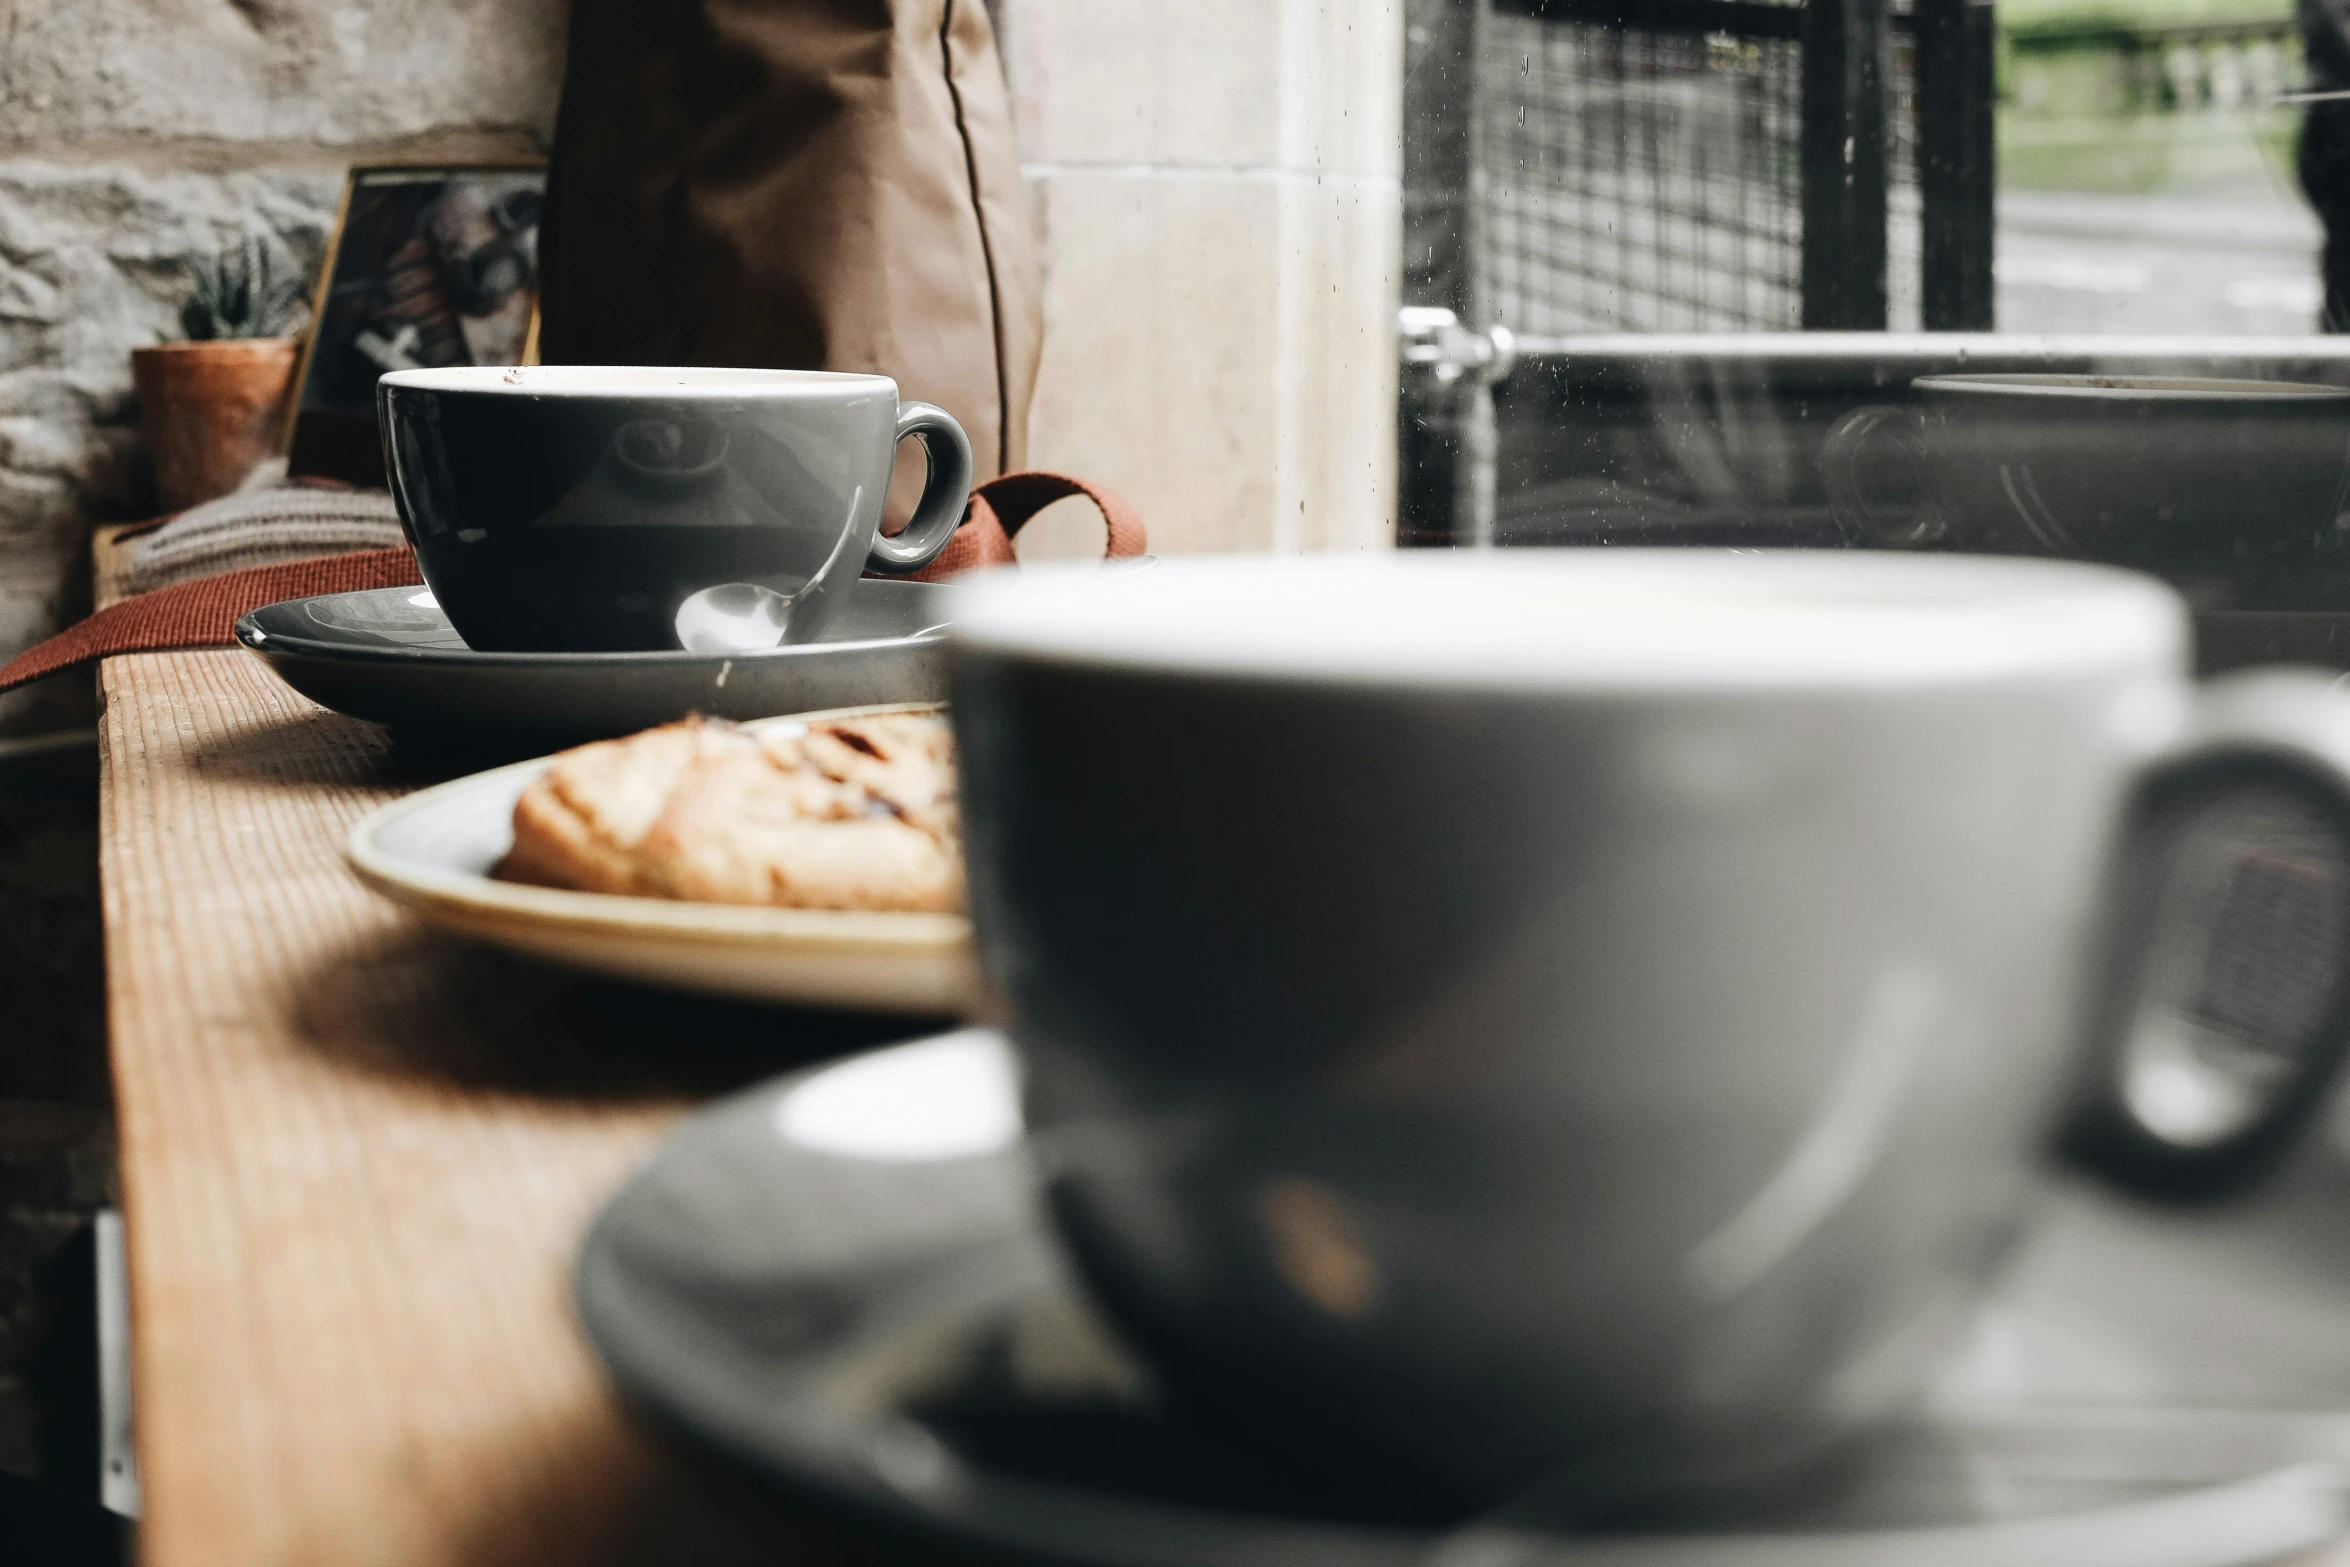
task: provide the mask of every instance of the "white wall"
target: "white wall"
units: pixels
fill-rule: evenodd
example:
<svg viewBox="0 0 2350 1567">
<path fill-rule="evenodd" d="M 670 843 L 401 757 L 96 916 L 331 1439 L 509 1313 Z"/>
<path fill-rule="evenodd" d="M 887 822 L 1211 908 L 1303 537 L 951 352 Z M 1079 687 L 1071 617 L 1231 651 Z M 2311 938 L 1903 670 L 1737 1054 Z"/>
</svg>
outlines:
<svg viewBox="0 0 2350 1567">
<path fill-rule="evenodd" d="M 1402 27 L 1399 0 L 1004 0 L 1004 35 L 1025 161 L 1046 244 L 1046 345 L 1032 440 L 1033 462 L 1099 477 L 1136 501 L 1160 551 L 1374 548 L 1392 540 Z"/>
</svg>

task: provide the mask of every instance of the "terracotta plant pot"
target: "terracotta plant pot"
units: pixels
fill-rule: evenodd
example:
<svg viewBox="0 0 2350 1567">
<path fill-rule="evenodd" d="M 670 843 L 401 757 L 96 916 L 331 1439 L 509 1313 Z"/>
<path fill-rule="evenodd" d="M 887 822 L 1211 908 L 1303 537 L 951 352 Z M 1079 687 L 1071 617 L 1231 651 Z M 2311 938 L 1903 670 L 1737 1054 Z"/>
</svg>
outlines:
<svg viewBox="0 0 2350 1567">
<path fill-rule="evenodd" d="M 294 339 L 270 337 L 165 343 L 131 350 L 132 367 L 162 510 L 178 511 L 233 491 L 260 462 L 281 452 L 297 354 Z"/>
</svg>

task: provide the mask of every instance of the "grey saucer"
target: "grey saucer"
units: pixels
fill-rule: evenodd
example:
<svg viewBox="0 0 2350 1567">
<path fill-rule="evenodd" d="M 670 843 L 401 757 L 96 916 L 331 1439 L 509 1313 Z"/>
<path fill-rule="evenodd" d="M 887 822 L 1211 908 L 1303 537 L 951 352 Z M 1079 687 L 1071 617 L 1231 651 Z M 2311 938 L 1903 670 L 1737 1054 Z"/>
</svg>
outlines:
<svg viewBox="0 0 2350 1567">
<path fill-rule="evenodd" d="M 1310 1450 L 1189 1426 L 1076 1290 L 1034 1204 L 1010 1054 L 996 1034 L 972 1029 L 797 1074 L 725 1101 L 689 1122 L 613 1198 L 590 1231 L 576 1266 L 575 1301 L 592 1343 L 626 1393 L 683 1432 L 806 1499 L 850 1513 L 917 1558 L 1045 1561 L 1103 1567 L 1405 1567 L 1763 1566 L 2220 1567 L 2277 1559 L 2342 1533 L 2350 1418 L 2021 1404 L 1887 1429 L 1803 1485 L 1645 1518 L 1637 1531 L 1571 1527 L 1538 1496 L 1469 1509 L 1318 1459 Z"/>
<path fill-rule="evenodd" d="M 694 712 L 736 720 L 853 706 L 941 700 L 945 696 L 943 588 L 923 583 L 863 579 L 854 585 L 831 640 L 726 656 L 690 652 L 548 653 L 478 652 L 467 647 L 423 587 L 371 590 L 288 601 L 253 610 L 236 623 L 237 639 L 303 695 L 339 712 L 396 728 L 497 734 L 531 747 L 628 734 Z"/>
</svg>

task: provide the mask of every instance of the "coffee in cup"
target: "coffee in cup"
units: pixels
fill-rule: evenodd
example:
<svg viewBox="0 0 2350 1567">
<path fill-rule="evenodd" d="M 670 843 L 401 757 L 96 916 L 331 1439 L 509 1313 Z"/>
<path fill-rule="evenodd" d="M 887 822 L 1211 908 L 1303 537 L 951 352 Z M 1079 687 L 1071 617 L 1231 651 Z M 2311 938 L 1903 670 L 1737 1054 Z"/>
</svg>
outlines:
<svg viewBox="0 0 2350 1567">
<path fill-rule="evenodd" d="M 1174 562 L 1126 579 L 1044 568 L 956 590 L 953 677 L 971 894 L 982 954 L 1024 1058 L 1033 1149 L 1049 1206 L 1082 1273 L 1181 1399 L 1488 1500 L 1542 1477 L 1601 1508 L 1646 1489 L 1708 1486 L 1814 1455 L 1910 1398 L 2018 1235 L 2068 1107 L 2125 1115 L 2148 1101 L 2082 1086 L 2142 1067 L 2175 1108 L 2207 1063 L 2147 1005 L 2105 1006 L 2153 919 L 2128 891 L 2145 803 L 2192 783 L 2258 784 L 2328 823 L 2350 819 L 2350 697 L 2317 676 L 2262 675 L 2191 689 L 2182 602 L 2150 578 L 2066 563 L 1860 553 L 1528 551 Z M 2235 1170 L 2287 1131 L 2340 1051 L 2336 1007 L 2301 1079 L 2209 1113 L 2130 1123 L 2136 1152 L 2183 1180 Z"/>
<path fill-rule="evenodd" d="M 928 404 L 900 401 L 895 382 L 880 376 L 751 369 L 543 366 L 515 369 L 476 367 L 392 372 L 378 382 L 377 405 L 391 487 L 426 581 L 454 627 L 474 649 L 495 651 L 752 650 L 777 643 L 822 641 L 862 571 L 913 572 L 936 558 L 961 520 L 974 474 L 968 441 L 953 417 Z M 930 474 L 910 523 L 895 537 L 879 534 L 896 447 L 909 436 L 923 442 Z"/>
</svg>

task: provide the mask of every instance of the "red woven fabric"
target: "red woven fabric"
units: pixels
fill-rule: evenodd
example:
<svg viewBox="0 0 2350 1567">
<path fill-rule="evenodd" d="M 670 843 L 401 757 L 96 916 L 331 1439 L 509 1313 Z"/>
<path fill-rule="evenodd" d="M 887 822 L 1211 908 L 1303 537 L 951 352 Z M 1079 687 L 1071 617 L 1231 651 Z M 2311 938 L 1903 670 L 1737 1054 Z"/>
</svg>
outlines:
<svg viewBox="0 0 2350 1567">
<path fill-rule="evenodd" d="M 78 665 L 125 653 L 233 644 L 235 620 L 255 608 L 289 599 L 423 583 L 412 551 L 395 547 L 230 572 L 126 599 L 24 652 L 0 668 L 0 692 Z M 942 554 L 916 580 L 936 581 L 967 570 L 1013 562 L 1012 537 L 1046 505 L 1079 494 L 1092 501 L 1106 519 L 1108 557 L 1136 556 L 1146 550 L 1145 528 L 1132 507 L 1112 492 L 1083 480 L 1053 473 L 1029 472 L 1000 477 L 974 491 L 970 511 Z"/>
<path fill-rule="evenodd" d="M 0 672 L 0 692 L 49 674 L 121 653 L 231 644 L 235 620 L 252 609 L 282 600 L 348 591 L 422 584 L 413 552 L 403 547 L 291 562 L 223 574 L 125 599 L 13 658 Z"/>
</svg>

